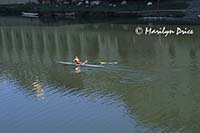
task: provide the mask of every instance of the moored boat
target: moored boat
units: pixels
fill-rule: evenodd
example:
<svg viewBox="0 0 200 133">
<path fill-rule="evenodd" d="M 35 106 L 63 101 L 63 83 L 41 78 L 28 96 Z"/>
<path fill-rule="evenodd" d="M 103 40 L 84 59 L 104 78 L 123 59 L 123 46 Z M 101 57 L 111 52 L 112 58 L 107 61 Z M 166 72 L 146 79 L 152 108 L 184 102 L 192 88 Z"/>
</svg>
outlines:
<svg viewBox="0 0 200 133">
<path fill-rule="evenodd" d="M 27 12 L 21 12 L 22 16 L 27 17 L 34 17 L 34 18 L 39 16 L 39 13 L 35 13 Z"/>
</svg>

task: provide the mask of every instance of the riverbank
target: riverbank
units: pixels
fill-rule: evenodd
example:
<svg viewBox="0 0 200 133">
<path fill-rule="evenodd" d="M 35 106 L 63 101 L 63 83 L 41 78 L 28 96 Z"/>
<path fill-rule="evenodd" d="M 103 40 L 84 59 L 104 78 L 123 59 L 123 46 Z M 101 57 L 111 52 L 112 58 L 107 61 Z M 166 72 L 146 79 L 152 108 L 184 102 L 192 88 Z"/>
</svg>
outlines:
<svg viewBox="0 0 200 133">
<path fill-rule="evenodd" d="M 38 13 L 38 17 L 43 18 L 51 18 L 53 17 L 65 19 L 104 19 L 108 18 L 119 19 L 123 19 L 128 20 L 133 19 L 140 22 L 154 22 L 154 21 L 158 22 L 177 23 L 182 22 L 180 23 L 196 24 L 200 24 L 200 10 L 198 6 L 194 6 L 194 2 L 185 1 L 183 2 L 176 0 L 172 2 L 165 2 L 153 3 L 152 2 L 150 6 L 147 2 L 130 2 L 126 4 L 119 3 L 102 3 L 98 5 L 72 4 L 37 4 L 33 3 L 25 4 L 18 4 L 0 5 L 0 16 L 21 16 L 22 12 L 33 13 Z"/>
</svg>

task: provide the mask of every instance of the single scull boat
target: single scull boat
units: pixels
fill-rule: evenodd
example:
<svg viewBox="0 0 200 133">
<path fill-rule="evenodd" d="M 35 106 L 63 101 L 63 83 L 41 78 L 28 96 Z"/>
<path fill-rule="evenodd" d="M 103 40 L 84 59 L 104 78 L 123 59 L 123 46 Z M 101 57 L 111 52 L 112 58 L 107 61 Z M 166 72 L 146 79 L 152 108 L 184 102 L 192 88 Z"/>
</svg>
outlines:
<svg viewBox="0 0 200 133">
<path fill-rule="evenodd" d="M 101 68 L 105 67 L 102 65 L 98 65 L 86 64 L 78 64 L 71 62 L 55 61 L 57 62 L 57 63 L 65 65 L 78 66 L 79 66 L 83 67 L 81 66 L 86 67 L 91 67 Z"/>
</svg>

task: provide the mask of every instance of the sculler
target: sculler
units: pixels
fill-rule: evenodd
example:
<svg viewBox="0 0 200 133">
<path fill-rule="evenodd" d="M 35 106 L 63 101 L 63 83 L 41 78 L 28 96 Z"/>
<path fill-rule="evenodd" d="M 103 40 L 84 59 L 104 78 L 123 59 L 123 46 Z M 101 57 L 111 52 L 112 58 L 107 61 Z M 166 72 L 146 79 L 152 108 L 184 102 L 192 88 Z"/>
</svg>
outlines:
<svg viewBox="0 0 200 133">
<path fill-rule="evenodd" d="M 73 58 L 73 63 L 76 63 L 74 64 L 78 66 L 86 64 L 87 62 L 87 60 L 84 61 L 86 62 L 81 62 L 81 60 L 77 57 L 79 56 L 75 56 L 74 60 Z"/>
</svg>

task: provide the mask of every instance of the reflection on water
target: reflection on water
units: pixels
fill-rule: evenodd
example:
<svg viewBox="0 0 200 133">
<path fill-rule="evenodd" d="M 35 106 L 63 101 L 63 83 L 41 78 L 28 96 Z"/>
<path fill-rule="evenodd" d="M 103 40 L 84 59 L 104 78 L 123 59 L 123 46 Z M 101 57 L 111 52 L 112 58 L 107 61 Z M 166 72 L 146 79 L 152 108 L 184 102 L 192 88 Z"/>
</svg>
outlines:
<svg viewBox="0 0 200 133">
<path fill-rule="evenodd" d="M 198 132 L 200 129 L 200 109 L 199 105 L 200 97 L 199 85 L 200 73 L 200 67 L 199 26 L 190 26 L 195 30 L 195 34 L 191 36 L 169 36 L 166 38 L 162 36 L 138 36 L 133 32 L 137 25 L 92 24 L 94 25 L 70 25 L 53 27 L 41 26 L 0 27 L 0 102 L 2 109 L 0 109 L 0 132 L 61 132 L 100 132 L 124 132 L 128 133 L 137 132 Z M 71 61 L 76 54 L 83 60 L 87 59 L 90 64 L 99 64 L 102 62 L 118 62 L 113 64 L 102 63 L 106 68 L 99 68 L 81 67 L 79 72 L 74 71 L 74 67 L 56 64 L 56 61 Z M 42 99 L 47 98 L 49 101 L 35 99 Z M 172 29 L 177 26 L 171 26 Z"/>
<path fill-rule="evenodd" d="M 36 93 L 34 94 L 39 98 L 45 99 L 44 98 L 44 89 L 43 89 L 41 84 L 40 84 L 38 80 L 37 81 L 32 83 L 33 87 L 32 91 Z"/>
</svg>

